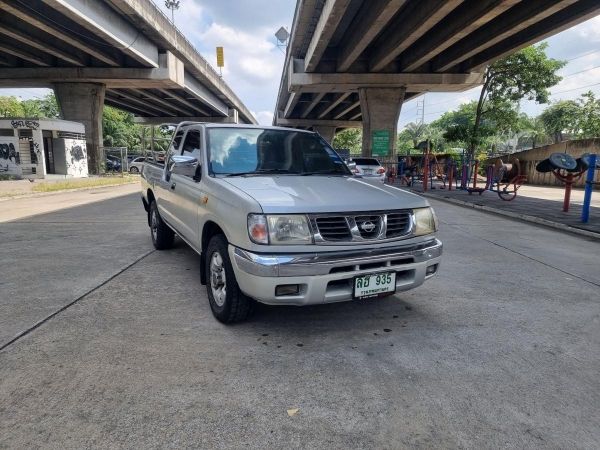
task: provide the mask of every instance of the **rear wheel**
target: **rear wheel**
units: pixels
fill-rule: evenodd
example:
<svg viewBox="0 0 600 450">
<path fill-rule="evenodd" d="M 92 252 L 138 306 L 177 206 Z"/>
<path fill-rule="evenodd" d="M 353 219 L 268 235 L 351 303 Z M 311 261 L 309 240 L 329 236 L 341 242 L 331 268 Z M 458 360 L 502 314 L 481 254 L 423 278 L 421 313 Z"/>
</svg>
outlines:
<svg viewBox="0 0 600 450">
<path fill-rule="evenodd" d="M 150 218 L 150 227 L 152 240 L 154 247 L 158 250 L 170 249 L 173 245 L 174 239 L 174 231 L 161 219 L 157 206 L 156 201 L 152 201 L 149 212 Z"/>
<path fill-rule="evenodd" d="M 139 173 L 139 169 L 135 166 L 133 166 L 130 168 L 130 172 L 133 173 Z"/>
<path fill-rule="evenodd" d="M 228 252 L 228 243 L 224 235 L 220 234 L 212 237 L 208 245 L 206 253 L 204 256 L 206 258 L 205 271 L 207 283 L 207 292 L 211 309 L 215 318 L 224 323 L 231 323 L 243 321 L 251 314 L 253 307 L 253 301 L 242 293 L 237 283 Z"/>
</svg>

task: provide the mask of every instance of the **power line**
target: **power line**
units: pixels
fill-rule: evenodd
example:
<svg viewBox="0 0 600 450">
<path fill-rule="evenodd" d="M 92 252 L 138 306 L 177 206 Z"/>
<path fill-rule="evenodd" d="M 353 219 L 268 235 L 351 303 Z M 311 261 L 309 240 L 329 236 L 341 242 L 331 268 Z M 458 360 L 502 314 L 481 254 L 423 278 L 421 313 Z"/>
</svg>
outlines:
<svg viewBox="0 0 600 450">
<path fill-rule="evenodd" d="M 585 86 L 581 86 L 579 87 L 561 91 L 551 93 L 550 95 L 554 95 L 564 93 L 586 88 L 595 86 L 600 85 L 600 82 L 592 84 L 590 84 Z"/>
</svg>

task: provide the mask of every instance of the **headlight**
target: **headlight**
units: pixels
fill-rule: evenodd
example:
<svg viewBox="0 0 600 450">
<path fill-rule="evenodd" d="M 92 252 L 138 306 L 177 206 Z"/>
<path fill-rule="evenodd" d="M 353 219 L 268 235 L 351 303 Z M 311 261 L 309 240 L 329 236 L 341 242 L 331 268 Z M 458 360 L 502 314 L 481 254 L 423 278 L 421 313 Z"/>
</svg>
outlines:
<svg viewBox="0 0 600 450">
<path fill-rule="evenodd" d="M 437 219 L 434 212 L 432 208 L 428 207 L 426 208 L 422 208 L 414 209 L 413 211 L 415 218 L 415 225 L 414 236 L 420 236 L 433 233 L 437 231 Z"/>
<path fill-rule="evenodd" d="M 312 244 L 312 237 L 306 216 L 302 215 L 260 215 L 252 214 L 248 216 L 248 229 L 249 235 L 252 241 L 259 244 L 287 245 Z"/>
</svg>

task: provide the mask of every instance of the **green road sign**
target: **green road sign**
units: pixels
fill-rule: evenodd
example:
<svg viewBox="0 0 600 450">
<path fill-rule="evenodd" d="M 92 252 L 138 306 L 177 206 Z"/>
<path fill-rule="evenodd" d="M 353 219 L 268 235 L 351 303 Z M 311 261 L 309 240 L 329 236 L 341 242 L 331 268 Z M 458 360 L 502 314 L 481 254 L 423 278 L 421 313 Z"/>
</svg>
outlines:
<svg viewBox="0 0 600 450">
<path fill-rule="evenodd" d="M 372 156 L 389 156 L 390 150 L 390 134 L 389 130 L 374 130 L 372 133 Z"/>
</svg>

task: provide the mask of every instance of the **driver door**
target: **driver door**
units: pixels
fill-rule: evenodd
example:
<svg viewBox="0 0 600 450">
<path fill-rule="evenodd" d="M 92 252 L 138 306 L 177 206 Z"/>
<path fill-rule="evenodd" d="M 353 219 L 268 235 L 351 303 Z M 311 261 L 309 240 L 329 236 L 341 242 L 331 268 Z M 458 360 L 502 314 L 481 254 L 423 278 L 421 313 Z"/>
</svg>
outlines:
<svg viewBox="0 0 600 450">
<path fill-rule="evenodd" d="M 176 168 L 170 172 L 171 206 L 171 210 L 174 222 L 173 225 L 179 234 L 192 245 L 196 245 L 199 241 L 199 224 L 198 220 L 199 206 L 201 195 L 201 190 L 199 180 L 203 155 L 201 132 L 200 128 L 189 128 L 185 136 L 181 148 L 180 155 L 189 156 L 196 158 L 198 162 L 194 170 L 185 169 L 179 172 Z"/>
</svg>

